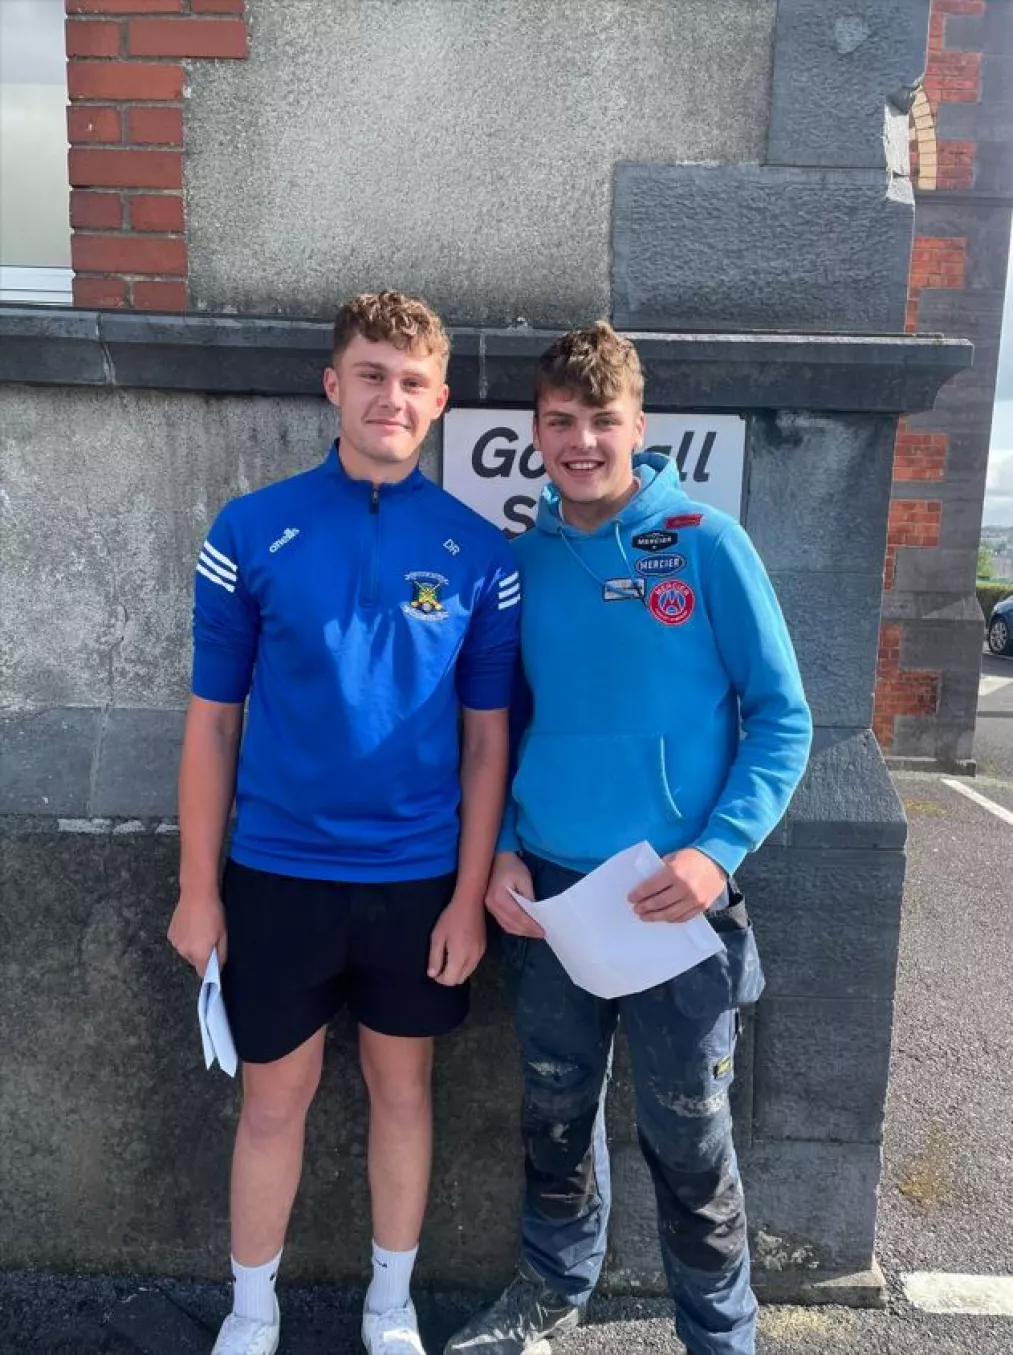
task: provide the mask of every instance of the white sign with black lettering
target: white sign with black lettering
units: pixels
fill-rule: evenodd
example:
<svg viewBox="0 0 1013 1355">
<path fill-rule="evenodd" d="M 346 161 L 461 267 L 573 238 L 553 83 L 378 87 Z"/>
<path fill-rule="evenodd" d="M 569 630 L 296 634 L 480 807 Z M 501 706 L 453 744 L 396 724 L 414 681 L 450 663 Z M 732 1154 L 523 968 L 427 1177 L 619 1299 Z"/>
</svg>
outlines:
<svg viewBox="0 0 1013 1355">
<path fill-rule="evenodd" d="M 446 416 L 444 431 L 443 484 L 446 489 L 513 537 L 533 526 L 538 499 L 546 480 L 542 459 L 531 443 L 531 414 L 525 410 L 455 409 Z M 664 453 L 676 462 L 686 494 L 737 518 L 741 515 L 745 444 L 745 420 L 739 415 L 648 413 L 644 450 Z"/>
</svg>

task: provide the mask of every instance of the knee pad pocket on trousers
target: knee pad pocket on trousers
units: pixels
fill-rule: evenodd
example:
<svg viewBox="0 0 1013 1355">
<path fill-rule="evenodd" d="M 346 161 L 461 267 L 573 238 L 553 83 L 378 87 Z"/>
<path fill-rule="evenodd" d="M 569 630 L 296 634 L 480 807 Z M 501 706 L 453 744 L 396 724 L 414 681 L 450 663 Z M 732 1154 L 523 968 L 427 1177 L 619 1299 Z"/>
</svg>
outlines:
<svg viewBox="0 0 1013 1355">
<path fill-rule="evenodd" d="M 743 1195 L 733 1151 L 723 1152 L 717 1160 L 701 1167 L 664 1161 L 641 1133 L 641 1147 L 652 1174 L 658 1203 L 659 1227 L 671 1256 L 679 1263 L 693 1269 L 710 1272 L 724 1270 L 738 1262 L 747 1246 L 746 1218 Z"/>
</svg>

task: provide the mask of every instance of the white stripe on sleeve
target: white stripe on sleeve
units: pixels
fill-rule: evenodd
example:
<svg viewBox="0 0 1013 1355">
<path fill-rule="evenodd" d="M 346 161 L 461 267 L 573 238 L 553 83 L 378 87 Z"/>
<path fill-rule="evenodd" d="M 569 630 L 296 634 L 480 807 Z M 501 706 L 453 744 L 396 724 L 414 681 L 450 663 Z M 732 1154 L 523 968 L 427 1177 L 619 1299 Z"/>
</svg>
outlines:
<svg viewBox="0 0 1013 1355">
<path fill-rule="evenodd" d="M 521 599 L 519 593 L 510 599 L 505 601 L 500 601 L 498 605 L 498 610 L 504 610 L 518 604 Z"/>
<path fill-rule="evenodd" d="M 202 548 L 209 553 L 212 557 L 234 574 L 237 572 L 237 565 L 217 549 L 206 539 Z"/>
<path fill-rule="evenodd" d="M 216 584 L 222 587 L 231 594 L 235 591 L 234 585 L 208 570 L 200 560 L 196 567 L 196 572 Z"/>
<path fill-rule="evenodd" d="M 207 554 L 206 550 L 202 550 L 199 559 L 199 563 L 229 583 L 235 583 L 237 579 L 237 575 L 233 572 L 231 572 L 218 564 Z"/>
</svg>

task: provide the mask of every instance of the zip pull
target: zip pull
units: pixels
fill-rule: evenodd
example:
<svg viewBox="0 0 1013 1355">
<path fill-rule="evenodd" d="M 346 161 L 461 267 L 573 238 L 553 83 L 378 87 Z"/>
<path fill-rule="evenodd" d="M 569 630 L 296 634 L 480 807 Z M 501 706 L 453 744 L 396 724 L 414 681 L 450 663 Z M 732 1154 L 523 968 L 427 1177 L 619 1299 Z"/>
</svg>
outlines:
<svg viewBox="0 0 1013 1355">
<path fill-rule="evenodd" d="M 374 483 L 371 488 L 370 512 L 374 513 L 378 513 L 379 509 L 380 489 L 379 485 Z"/>
</svg>

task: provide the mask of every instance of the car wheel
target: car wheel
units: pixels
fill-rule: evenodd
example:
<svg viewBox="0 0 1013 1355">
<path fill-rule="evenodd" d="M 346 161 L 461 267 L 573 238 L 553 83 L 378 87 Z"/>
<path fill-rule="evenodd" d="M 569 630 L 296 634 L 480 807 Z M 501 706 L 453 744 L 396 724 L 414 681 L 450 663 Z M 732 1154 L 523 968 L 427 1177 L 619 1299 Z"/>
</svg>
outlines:
<svg viewBox="0 0 1013 1355">
<path fill-rule="evenodd" d="M 999 655 L 1013 653 L 1013 638 L 1009 622 L 1004 615 L 993 617 L 988 632 L 988 644 L 992 653 Z"/>
</svg>

